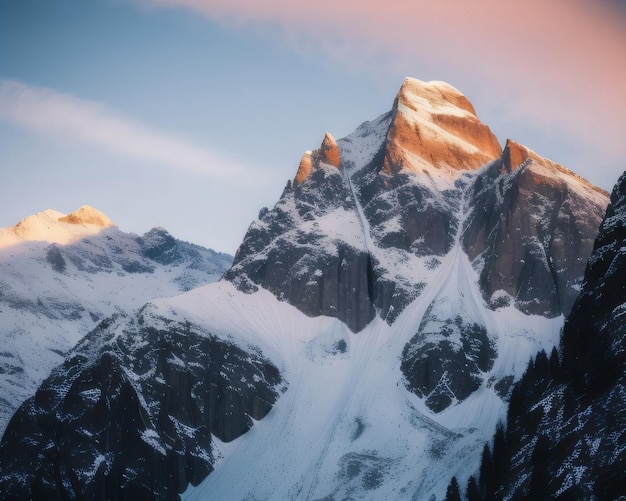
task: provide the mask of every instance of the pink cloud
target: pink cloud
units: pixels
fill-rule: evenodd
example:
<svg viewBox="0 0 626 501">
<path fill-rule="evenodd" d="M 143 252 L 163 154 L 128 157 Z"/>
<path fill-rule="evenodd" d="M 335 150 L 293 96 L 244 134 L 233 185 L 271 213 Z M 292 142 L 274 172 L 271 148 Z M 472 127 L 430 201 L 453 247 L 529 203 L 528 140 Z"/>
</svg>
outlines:
<svg viewBox="0 0 626 501">
<path fill-rule="evenodd" d="M 512 116 L 528 119 L 541 129 L 558 128 L 582 141 L 618 156 L 626 154 L 623 137 L 626 133 L 626 56 L 626 14 L 608 1 L 566 0 L 526 0 L 522 2 L 495 0 L 439 0 L 388 0 L 384 1 L 328 0 L 307 1 L 273 0 L 254 2 L 243 0 L 140 0 L 143 5 L 165 8 L 187 8 L 225 25 L 241 29 L 254 29 L 276 34 L 298 49 L 322 50 L 345 64 L 366 66 L 371 72 L 389 72 L 421 78 L 445 78 L 461 90 L 486 103 L 490 102 Z"/>
</svg>

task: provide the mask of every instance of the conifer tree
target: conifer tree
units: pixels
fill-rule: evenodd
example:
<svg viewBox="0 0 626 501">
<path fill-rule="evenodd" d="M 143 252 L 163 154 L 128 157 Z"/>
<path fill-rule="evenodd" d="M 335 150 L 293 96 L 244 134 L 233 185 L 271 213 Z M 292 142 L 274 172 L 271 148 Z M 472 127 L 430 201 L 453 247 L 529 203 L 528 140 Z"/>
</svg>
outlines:
<svg viewBox="0 0 626 501">
<path fill-rule="evenodd" d="M 453 476 L 447 489 L 445 501 L 461 501 L 461 497 L 457 479 Z"/>
</svg>

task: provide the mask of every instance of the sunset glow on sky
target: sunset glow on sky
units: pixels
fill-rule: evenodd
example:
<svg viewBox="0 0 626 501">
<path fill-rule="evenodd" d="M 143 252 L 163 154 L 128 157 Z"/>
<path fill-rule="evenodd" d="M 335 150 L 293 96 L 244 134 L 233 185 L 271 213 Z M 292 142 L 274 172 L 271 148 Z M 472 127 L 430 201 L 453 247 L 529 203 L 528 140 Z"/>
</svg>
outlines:
<svg viewBox="0 0 626 501">
<path fill-rule="evenodd" d="M 274 205 L 288 179 L 294 178 L 303 152 L 318 147 L 327 130 L 340 139 L 362 123 L 388 111 L 405 76 L 450 82 L 470 99 L 482 121 L 490 126 L 502 144 L 510 137 L 609 191 L 626 166 L 626 9 L 620 1 L 565 0 L 509 2 L 499 0 L 383 1 L 191 0 L 109 0 L 91 3 L 66 0 L 0 0 L 0 227 L 12 226 L 25 216 L 50 208 L 68 213 L 85 204 L 98 208 L 124 230 L 140 233 L 162 225 L 176 237 L 232 254 L 261 207 Z"/>
</svg>

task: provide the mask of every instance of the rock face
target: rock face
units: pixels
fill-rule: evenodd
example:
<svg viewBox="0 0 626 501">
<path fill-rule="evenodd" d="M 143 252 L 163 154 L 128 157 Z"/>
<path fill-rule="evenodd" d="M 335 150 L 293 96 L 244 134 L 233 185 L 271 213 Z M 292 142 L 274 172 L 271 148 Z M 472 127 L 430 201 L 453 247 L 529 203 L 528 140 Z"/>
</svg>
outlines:
<svg viewBox="0 0 626 501">
<path fill-rule="evenodd" d="M 245 432 L 268 412 L 279 393 L 282 380 L 277 368 L 256 353 L 242 350 L 188 324 L 177 324 L 150 317 L 148 306 L 135 320 L 119 317 L 104 321 L 69 354 L 66 360 L 19 409 L 8 426 L 0 448 L 0 488 L 4 494 L 16 499 L 84 498 L 89 499 L 133 498 L 174 499 L 191 483 L 195 485 L 212 470 L 216 457 L 213 436 L 226 443 Z"/>
<path fill-rule="evenodd" d="M 340 170 L 328 161 L 338 158 L 330 135 L 326 135 L 320 149 L 305 157 L 301 163 L 311 161 L 313 167 L 305 178 L 297 179 L 304 171 L 300 169 L 294 182 L 288 184 L 281 198 L 272 211 L 264 211 L 259 220 L 251 225 L 236 255 L 233 266 L 224 276 L 243 290 L 252 291 L 260 285 L 312 316 L 319 315 L 340 316 L 353 331 L 360 331 L 374 316 L 375 312 L 370 299 L 372 283 L 372 262 L 367 252 L 363 250 L 363 238 L 356 213 L 355 202 Z M 352 233 L 354 240 L 346 241 L 346 233 Z"/>
<path fill-rule="evenodd" d="M 540 157 L 526 148 L 509 140 L 501 158 L 478 176 L 471 191 L 471 209 L 463 236 L 463 245 L 469 257 L 480 266 L 481 287 L 486 301 L 495 306 L 502 300 L 502 292 L 511 297 L 517 308 L 527 313 L 548 316 L 567 315 L 579 291 L 586 258 L 591 252 L 597 229 L 606 205 L 607 194 L 560 166 Z"/>
<path fill-rule="evenodd" d="M 92 208 L 84 207 L 69 215 L 50 210 L 26 218 L 16 226 L 0 230 L 0 341 L 3 346 L 0 356 L 0 435 L 4 429 L 11 415 L 26 398 L 33 395 L 37 387 L 64 358 L 66 353 L 104 318 L 119 312 L 131 314 L 152 298 L 172 295 L 219 279 L 232 261 L 232 257 L 175 239 L 164 228 L 154 228 L 141 237 L 124 232 L 112 225 L 106 216 Z"/>
<path fill-rule="evenodd" d="M 480 387 L 483 373 L 488 373 L 493 366 L 496 355 L 496 349 L 493 342 L 488 336 L 485 327 L 475 323 L 467 324 L 459 314 L 453 321 L 447 318 L 442 321 L 430 309 L 424 317 L 416 335 L 405 347 L 402 354 L 401 370 L 407 379 L 409 389 L 425 401 L 426 405 L 435 412 L 440 412 L 457 402 L 465 399 Z"/>
<path fill-rule="evenodd" d="M 623 277 L 626 266 L 626 172 L 614 188 L 608 208 L 586 268 L 582 290 L 563 329 L 561 355 L 554 350 L 549 359 L 544 352 L 536 358 L 512 392 L 506 431 L 494 440 L 493 459 L 483 457 L 479 484 L 486 498 L 509 499 L 621 499 L 626 491 L 626 411 L 626 326 L 621 317 L 626 307 L 626 288 Z M 503 465 L 497 476 L 488 473 Z"/>
<path fill-rule="evenodd" d="M 445 82 L 431 82 L 427 83 L 407 77 L 401 88 L 394 104 L 393 117 L 387 138 L 387 146 L 383 163 L 384 170 L 389 173 L 394 173 L 403 168 L 413 169 L 418 172 L 423 165 L 432 166 L 438 169 L 471 170 L 478 168 L 497 157 L 501 152 L 501 148 L 494 134 L 478 118 L 472 105 L 463 94 Z"/>
<path fill-rule="evenodd" d="M 333 136 L 327 132 L 319 149 L 312 152 L 305 152 L 302 158 L 294 181 L 299 184 L 305 181 L 309 176 L 313 170 L 319 170 L 322 165 L 328 165 L 340 168 L 340 153 L 336 142 Z"/>
</svg>

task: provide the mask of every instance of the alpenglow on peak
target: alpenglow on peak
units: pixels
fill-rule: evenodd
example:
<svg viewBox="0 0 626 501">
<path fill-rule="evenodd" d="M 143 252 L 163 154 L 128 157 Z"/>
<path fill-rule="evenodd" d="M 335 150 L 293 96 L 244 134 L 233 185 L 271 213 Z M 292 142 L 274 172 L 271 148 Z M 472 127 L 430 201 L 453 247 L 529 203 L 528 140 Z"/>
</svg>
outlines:
<svg viewBox="0 0 626 501">
<path fill-rule="evenodd" d="M 421 163 L 441 169 L 462 170 L 474 170 L 499 157 L 502 151 L 501 147 L 496 137 L 487 126 L 479 120 L 471 103 L 460 91 L 443 81 L 425 82 L 412 78 L 405 78 L 392 108 L 393 118 L 387 137 L 388 149 L 384 170 L 391 173 L 407 167 L 413 170 Z"/>
</svg>

